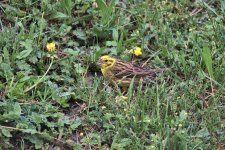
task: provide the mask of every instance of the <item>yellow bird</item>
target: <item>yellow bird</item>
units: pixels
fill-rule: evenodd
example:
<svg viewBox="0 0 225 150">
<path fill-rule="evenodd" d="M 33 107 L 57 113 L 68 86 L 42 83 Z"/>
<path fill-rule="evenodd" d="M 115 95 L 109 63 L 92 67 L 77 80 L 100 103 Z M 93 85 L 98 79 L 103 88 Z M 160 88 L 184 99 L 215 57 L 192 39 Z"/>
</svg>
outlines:
<svg viewBox="0 0 225 150">
<path fill-rule="evenodd" d="M 131 82 L 133 78 L 134 80 L 134 84 L 139 84 L 139 81 L 142 79 L 147 78 L 151 79 L 155 78 L 157 73 L 161 72 L 168 69 L 147 69 L 140 66 L 137 66 L 131 63 L 127 62 L 105 55 L 106 56 L 103 56 L 99 59 L 97 64 L 100 65 L 101 71 L 104 77 L 111 83 L 117 86 L 119 86 L 125 88 L 129 87 L 129 86 Z"/>
</svg>

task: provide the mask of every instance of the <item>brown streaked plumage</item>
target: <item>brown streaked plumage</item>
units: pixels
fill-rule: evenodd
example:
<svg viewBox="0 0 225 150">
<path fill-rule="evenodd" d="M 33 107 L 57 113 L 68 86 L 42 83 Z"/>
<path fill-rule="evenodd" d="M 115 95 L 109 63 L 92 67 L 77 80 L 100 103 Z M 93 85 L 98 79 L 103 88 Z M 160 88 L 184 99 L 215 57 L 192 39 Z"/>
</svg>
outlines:
<svg viewBox="0 0 225 150">
<path fill-rule="evenodd" d="M 156 74 L 165 70 L 167 69 L 148 69 L 138 66 L 134 65 L 134 64 L 122 61 L 118 59 L 116 59 L 106 55 L 101 57 L 98 62 L 101 68 L 102 73 L 104 77 L 112 83 L 118 85 L 122 87 L 128 87 L 130 84 L 133 78 L 134 78 L 134 84 L 138 84 L 141 78 L 148 78 L 152 79 L 156 77 Z"/>
</svg>

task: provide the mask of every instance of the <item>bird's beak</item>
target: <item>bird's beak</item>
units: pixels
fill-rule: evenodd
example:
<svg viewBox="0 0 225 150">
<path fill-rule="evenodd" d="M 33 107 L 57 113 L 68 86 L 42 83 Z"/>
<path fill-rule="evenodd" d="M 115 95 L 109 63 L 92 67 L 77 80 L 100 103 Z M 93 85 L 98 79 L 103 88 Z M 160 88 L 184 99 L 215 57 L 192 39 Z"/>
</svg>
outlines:
<svg viewBox="0 0 225 150">
<path fill-rule="evenodd" d="M 99 59 L 97 62 L 97 65 L 101 65 L 101 61 Z"/>
</svg>

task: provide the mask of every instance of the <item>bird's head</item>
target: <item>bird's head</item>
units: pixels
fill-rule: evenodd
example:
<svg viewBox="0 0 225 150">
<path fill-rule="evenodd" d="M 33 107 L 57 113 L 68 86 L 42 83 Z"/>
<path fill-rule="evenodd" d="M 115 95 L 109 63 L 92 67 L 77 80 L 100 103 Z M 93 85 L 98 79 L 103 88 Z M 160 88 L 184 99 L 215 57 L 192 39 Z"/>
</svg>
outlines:
<svg viewBox="0 0 225 150">
<path fill-rule="evenodd" d="M 107 55 L 105 55 L 101 57 L 100 58 L 97 63 L 99 66 L 100 64 L 101 69 L 106 69 L 111 67 L 115 64 L 116 60 L 116 59 L 111 57 Z"/>
</svg>

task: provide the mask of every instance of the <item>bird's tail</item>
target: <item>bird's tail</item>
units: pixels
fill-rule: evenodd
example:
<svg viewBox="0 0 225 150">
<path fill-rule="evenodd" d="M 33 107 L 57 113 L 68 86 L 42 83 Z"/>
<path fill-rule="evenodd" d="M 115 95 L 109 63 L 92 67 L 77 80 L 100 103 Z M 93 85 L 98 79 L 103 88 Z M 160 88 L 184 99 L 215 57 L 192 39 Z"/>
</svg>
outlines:
<svg viewBox="0 0 225 150">
<path fill-rule="evenodd" d="M 147 77 L 147 78 L 151 78 L 150 79 L 154 78 L 159 74 L 157 73 L 162 73 L 162 72 L 170 70 L 170 68 L 164 68 L 162 69 L 151 69 L 150 68 L 149 73 Z"/>
</svg>

